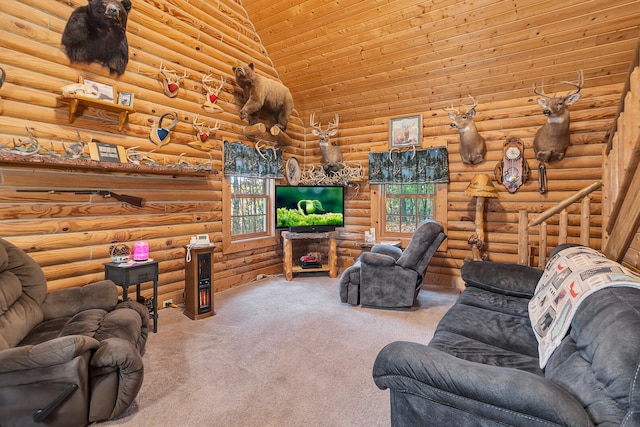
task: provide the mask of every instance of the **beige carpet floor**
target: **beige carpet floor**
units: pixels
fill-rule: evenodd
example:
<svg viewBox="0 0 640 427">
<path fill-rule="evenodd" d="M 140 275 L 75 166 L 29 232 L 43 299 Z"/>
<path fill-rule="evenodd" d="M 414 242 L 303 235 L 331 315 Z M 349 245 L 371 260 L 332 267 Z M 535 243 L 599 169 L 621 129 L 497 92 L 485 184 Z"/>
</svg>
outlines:
<svg viewBox="0 0 640 427">
<path fill-rule="evenodd" d="M 159 315 L 158 334 L 150 334 L 144 355 L 145 375 L 143 386 L 133 405 L 120 418 L 98 425 L 135 426 L 386 426 L 390 423 L 389 391 L 376 388 L 371 375 L 373 363 L 379 350 L 391 341 L 402 340 L 428 343 L 440 318 L 458 297 L 458 290 L 425 286 L 420 293 L 417 307 L 410 311 L 383 310 L 350 306 L 340 303 L 338 280 L 315 274 L 298 274 L 290 283 L 279 276 L 262 279 L 215 295 L 215 316 L 195 321 L 185 316 L 182 308 L 162 309 Z"/>
</svg>

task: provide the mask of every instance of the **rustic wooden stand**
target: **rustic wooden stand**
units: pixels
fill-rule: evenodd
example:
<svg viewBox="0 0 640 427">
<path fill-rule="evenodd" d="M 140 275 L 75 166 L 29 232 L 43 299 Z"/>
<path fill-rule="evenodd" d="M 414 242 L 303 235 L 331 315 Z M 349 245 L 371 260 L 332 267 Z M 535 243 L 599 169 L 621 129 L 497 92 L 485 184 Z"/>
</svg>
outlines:
<svg viewBox="0 0 640 427">
<path fill-rule="evenodd" d="M 337 253 L 336 232 L 310 233 L 301 233 L 282 231 L 283 243 L 283 255 L 284 273 L 286 281 L 291 281 L 293 277 L 293 273 L 308 272 L 321 272 L 328 271 L 331 278 L 337 277 Z M 327 239 L 329 243 L 329 247 L 328 264 L 322 264 L 322 267 L 316 268 L 303 268 L 298 265 L 293 266 L 293 255 L 292 240 L 320 240 Z"/>
</svg>

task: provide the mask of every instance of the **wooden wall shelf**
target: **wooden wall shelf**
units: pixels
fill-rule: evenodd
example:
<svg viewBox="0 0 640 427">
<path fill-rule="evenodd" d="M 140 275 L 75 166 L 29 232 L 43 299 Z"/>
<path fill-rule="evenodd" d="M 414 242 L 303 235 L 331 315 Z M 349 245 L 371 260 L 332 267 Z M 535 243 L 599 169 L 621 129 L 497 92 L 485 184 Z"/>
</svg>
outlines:
<svg viewBox="0 0 640 427">
<path fill-rule="evenodd" d="M 180 176 L 205 176 L 218 175 L 220 171 L 214 170 L 199 170 L 194 168 L 158 165 L 151 165 L 128 163 L 102 162 L 86 159 L 76 159 L 39 155 L 23 155 L 4 152 L 0 151 L 0 164 L 6 164 L 17 166 L 52 168 L 70 170 L 76 169 L 83 170 L 95 170 L 113 172 L 133 172 Z"/>
<path fill-rule="evenodd" d="M 105 101 L 77 95 L 72 97 L 62 97 L 63 100 L 69 103 L 69 123 L 72 123 L 78 111 L 78 107 L 81 106 L 96 108 L 119 113 L 118 126 L 118 130 L 121 132 L 127 120 L 129 113 L 134 113 L 135 111 L 133 107 L 120 105 L 110 101 Z"/>
</svg>

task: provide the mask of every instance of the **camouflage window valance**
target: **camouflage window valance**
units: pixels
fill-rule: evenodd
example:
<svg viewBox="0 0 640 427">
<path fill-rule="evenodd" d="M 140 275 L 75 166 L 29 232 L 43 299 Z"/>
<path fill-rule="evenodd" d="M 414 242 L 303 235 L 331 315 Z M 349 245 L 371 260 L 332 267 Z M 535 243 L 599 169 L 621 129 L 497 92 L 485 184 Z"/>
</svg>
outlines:
<svg viewBox="0 0 640 427">
<path fill-rule="evenodd" d="M 449 167 L 446 147 L 438 147 L 425 149 L 398 151 L 394 150 L 386 152 L 373 152 L 369 154 L 369 180 L 370 184 L 403 183 L 448 182 Z"/>
<path fill-rule="evenodd" d="M 224 140 L 224 176 L 242 176 L 256 178 L 273 178 L 280 179 L 284 178 L 284 165 L 281 149 L 266 149 L 260 153 L 254 148 L 237 141 L 232 143 Z"/>
</svg>

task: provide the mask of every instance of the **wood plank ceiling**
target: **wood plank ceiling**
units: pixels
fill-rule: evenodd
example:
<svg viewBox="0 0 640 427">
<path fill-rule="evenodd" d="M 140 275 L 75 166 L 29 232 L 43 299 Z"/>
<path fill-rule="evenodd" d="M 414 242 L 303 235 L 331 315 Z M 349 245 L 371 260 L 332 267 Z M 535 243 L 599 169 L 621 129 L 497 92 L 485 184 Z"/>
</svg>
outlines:
<svg viewBox="0 0 640 427">
<path fill-rule="evenodd" d="M 454 101 L 473 95 L 479 103 L 532 96 L 532 83 L 545 79 L 547 92 L 568 90 L 562 81 L 576 80 L 577 70 L 584 69 L 585 86 L 597 86 L 624 82 L 640 35 L 640 0 L 427 0 L 237 0 L 242 3 L 281 79 L 291 89 L 297 111 L 306 122 L 311 112 L 324 122 L 339 112 L 341 121 L 356 121 L 439 110 Z"/>
</svg>

